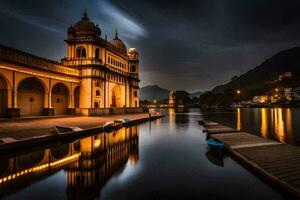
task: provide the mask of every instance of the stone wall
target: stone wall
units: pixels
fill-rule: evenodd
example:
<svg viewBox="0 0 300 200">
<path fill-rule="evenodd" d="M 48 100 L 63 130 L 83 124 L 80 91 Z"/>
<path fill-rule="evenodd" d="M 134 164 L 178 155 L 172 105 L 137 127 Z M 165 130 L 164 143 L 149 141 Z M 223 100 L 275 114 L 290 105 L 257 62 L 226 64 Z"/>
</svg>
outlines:
<svg viewBox="0 0 300 200">
<path fill-rule="evenodd" d="M 148 111 L 142 108 L 138 108 L 131 107 L 127 108 L 99 108 L 81 109 L 76 109 L 76 115 L 93 116 L 111 115 L 116 114 L 122 114 L 139 113 L 148 112 Z"/>
</svg>

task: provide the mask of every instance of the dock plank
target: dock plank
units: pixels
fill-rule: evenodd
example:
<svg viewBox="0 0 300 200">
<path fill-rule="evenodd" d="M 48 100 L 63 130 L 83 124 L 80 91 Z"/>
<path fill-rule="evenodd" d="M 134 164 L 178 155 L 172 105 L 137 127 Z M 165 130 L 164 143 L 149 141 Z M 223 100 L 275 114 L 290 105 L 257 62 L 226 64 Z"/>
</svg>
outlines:
<svg viewBox="0 0 300 200">
<path fill-rule="evenodd" d="M 243 132 L 235 132 L 231 133 L 217 134 L 212 135 L 212 138 L 216 139 L 223 142 L 232 149 L 244 148 L 251 147 L 265 146 L 272 145 L 279 145 L 280 143 L 278 142 L 263 138 L 262 138 L 258 136 Z"/>
<path fill-rule="evenodd" d="M 250 168 L 254 169 L 259 172 L 263 175 L 299 197 L 300 197 L 300 148 L 290 145 L 286 144 L 282 144 L 278 142 L 244 132 L 225 132 L 227 133 L 212 134 L 211 137 L 224 143 L 229 152 L 242 161 L 247 164 Z"/>
<path fill-rule="evenodd" d="M 215 134 L 226 133 L 239 132 L 241 132 L 237 130 L 230 127 L 219 125 L 215 126 L 212 126 L 206 127 L 206 131 L 210 134 Z"/>
</svg>

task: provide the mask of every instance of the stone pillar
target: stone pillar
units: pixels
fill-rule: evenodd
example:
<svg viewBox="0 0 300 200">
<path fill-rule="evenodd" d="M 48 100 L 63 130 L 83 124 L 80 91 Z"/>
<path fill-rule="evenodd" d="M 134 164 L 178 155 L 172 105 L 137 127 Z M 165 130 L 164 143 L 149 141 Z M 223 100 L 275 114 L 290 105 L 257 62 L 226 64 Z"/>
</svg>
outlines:
<svg viewBox="0 0 300 200">
<path fill-rule="evenodd" d="M 81 82 L 80 91 L 80 108 L 91 108 L 91 96 L 92 98 L 91 89 L 91 78 L 83 78 Z"/>
<path fill-rule="evenodd" d="M 49 94 L 47 93 L 45 93 L 44 96 L 44 108 L 49 108 L 49 96 L 48 98 Z"/>
<path fill-rule="evenodd" d="M 13 98 L 12 94 L 12 90 L 7 90 L 7 102 L 8 100 L 7 104 L 7 108 L 12 108 L 12 102 Z"/>
<path fill-rule="evenodd" d="M 45 105 L 43 113 L 44 116 L 53 116 L 54 114 L 54 108 L 51 107 L 51 91 L 48 92 L 50 93 L 45 94 L 45 101 L 47 101 L 47 105 Z"/>
<path fill-rule="evenodd" d="M 17 108 L 17 104 L 18 106 L 17 102 L 18 103 L 17 101 L 17 95 L 18 97 L 17 92 L 16 90 L 12 92 L 13 100 L 13 108 Z"/>
<path fill-rule="evenodd" d="M 69 96 L 68 94 L 68 108 L 74 108 L 74 95 L 70 94 Z"/>
</svg>

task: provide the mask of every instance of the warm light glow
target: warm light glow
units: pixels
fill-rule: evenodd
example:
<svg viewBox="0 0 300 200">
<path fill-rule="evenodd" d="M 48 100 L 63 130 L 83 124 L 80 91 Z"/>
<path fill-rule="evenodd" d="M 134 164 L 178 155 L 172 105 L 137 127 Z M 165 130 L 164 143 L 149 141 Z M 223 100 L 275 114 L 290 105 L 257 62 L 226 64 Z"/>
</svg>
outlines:
<svg viewBox="0 0 300 200">
<path fill-rule="evenodd" d="M 70 79 L 54 76 L 47 75 L 39 73 L 38 73 L 31 71 L 19 70 L 15 68 L 3 66 L 0 66 L 0 69 L 5 69 L 18 72 L 26 74 L 38 76 L 47 78 L 51 78 L 53 79 L 65 81 L 77 83 L 81 83 L 80 82 L 79 80 Z"/>
<path fill-rule="evenodd" d="M 52 162 L 41 165 L 24 170 L 20 172 L 18 172 L 14 174 L 12 174 L 6 177 L 1 178 L 0 180 L 0 184 L 1 184 L 14 179 L 21 176 L 25 175 L 29 173 L 37 172 L 42 170 L 45 169 L 56 166 L 61 164 L 65 164 L 67 162 L 72 161 L 70 160 L 74 161 L 78 159 L 80 157 L 81 153 L 80 153 L 69 156 L 65 158 Z"/>
<path fill-rule="evenodd" d="M 242 92 L 240 90 L 236 90 L 236 92 L 238 95 Z"/>
<path fill-rule="evenodd" d="M 293 139 L 294 135 L 291 133 L 293 133 L 292 120 L 292 113 L 291 108 L 287 108 L 286 111 L 286 133 L 288 134 L 288 138 L 291 142 Z"/>
<path fill-rule="evenodd" d="M 175 121 L 175 112 L 174 108 L 170 108 L 168 109 L 169 115 L 169 121 L 170 127 L 171 129 L 175 127 L 175 123 L 174 125 Z"/>
<path fill-rule="evenodd" d="M 237 130 L 239 130 L 240 132 L 241 128 L 241 117 L 240 108 L 237 108 Z"/>
<path fill-rule="evenodd" d="M 99 148 L 101 144 L 101 139 L 96 139 L 94 142 L 94 148 Z"/>
<path fill-rule="evenodd" d="M 282 116 L 282 109 L 280 108 L 276 108 L 275 111 L 275 134 L 276 134 L 279 141 L 283 143 L 285 143 L 285 133 L 284 124 Z"/>
<path fill-rule="evenodd" d="M 262 137 L 267 138 L 267 134 L 268 134 L 267 130 L 268 126 L 267 112 L 266 108 L 262 108 L 261 111 L 261 131 Z"/>
</svg>

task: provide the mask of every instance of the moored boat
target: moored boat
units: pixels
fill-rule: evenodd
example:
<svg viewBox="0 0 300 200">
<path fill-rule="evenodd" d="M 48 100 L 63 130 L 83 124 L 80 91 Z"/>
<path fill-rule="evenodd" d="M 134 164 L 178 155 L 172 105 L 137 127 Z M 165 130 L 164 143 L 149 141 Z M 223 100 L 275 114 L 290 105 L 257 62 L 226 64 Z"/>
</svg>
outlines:
<svg viewBox="0 0 300 200">
<path fill-rule="evenodd" d="M 214 149 L 222 149 L 224 147 L 224 143 L 220 141 L 218 141 L 214 139 L 209 139 L 205 142 L 207 142 L 208 146 Z"/>
</svg>

